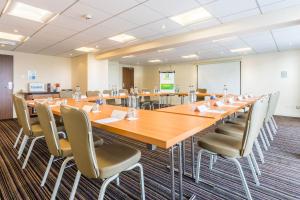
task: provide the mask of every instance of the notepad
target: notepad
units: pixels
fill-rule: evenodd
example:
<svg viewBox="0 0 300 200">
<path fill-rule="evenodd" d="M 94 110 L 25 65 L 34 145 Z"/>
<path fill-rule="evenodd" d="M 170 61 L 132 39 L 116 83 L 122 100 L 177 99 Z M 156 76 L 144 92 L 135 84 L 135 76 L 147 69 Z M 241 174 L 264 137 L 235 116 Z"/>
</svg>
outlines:
<svg viewBox="0 0 300 200">
<path fill-rule="evenodd" d="M 204 105 L 198 105 L 200 106 L 196 106 L 194 111 L 202 112 L 206 112 L 208 109 L 208 107 Z"/>
<path fill-rule="evenodd" d="M 226 101 L 230 104 L 233 104 L 235 102 L 233 97 L 230 98 Z"/>
<path fill-rule="evenodd" d="M 93 107 L 93 106 L 88 105 L 84 105 L 82 108 L 84 111 L 88 113 L 92 111 Z"/>
<path fill-rule="evenodd" d="M 81 95 L 81 99 L 86 99 L 88 97 L 85 95 Z"/>
<path fill-rule="evenodd" d="M 103 97 L 109 97 L 111 95 L 107 94 L 102 94 Z"/>
<path fill-rule="evenodd" d="M 126 96 L 126 94 L 124 93 L 119 93 L 119 96 Z"/>
<path fill-rule="evenodd" d="M 220 107 L 224 105 L 224 102 L 220 101 L 216 101 L 215 104 L 217 107 Z"/>
<path fill-rule="evenodd" d="M 125 119 L 126 115 L 127 117 L 127 112 L 118 110 L 113 110 L 111 116 L 112 117 L 102 119 L 95 121 L 98 123 L 105 124 L 119 121 Z"/>
<path fill-rule="evenodd" d="M 103 118 L 105 119 L 96 120 L 96 123 L 105 124 L 114 122 L 119 121 L 122 119 L 114 118 Z"/>
<path fill-rule="evenodd" d="M 224 104 L 222 107 L 228 107 L 237 108 L 241 106 L 233 105 Z"/>
<path fill-rule="evenodd" d="M 210 109 L 205 112 L 215 113 L 222 114 L 226 112 L 227 111 L 221 110 L 214 110 Z"/>
</svg>

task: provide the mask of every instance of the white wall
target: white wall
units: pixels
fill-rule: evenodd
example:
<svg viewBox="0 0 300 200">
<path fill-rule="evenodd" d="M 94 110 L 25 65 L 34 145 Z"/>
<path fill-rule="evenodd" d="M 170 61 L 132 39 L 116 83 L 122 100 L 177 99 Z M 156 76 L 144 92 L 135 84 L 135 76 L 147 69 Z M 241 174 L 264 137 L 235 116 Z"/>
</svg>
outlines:
<svg viewBox="0 0 300 200">
<path fill-rule="evenodd" d="M 300 117 L 300 110 L 296 110 L 296 106 L 300 105 L 300 81 L 299 77 L 300 73 L 300 51 L 286 51 L 286 52 L 255 55 L 247 56 L 242 59 L 242 93 L 252 93 L 258 95 L 268 93 L 279 90 L 281 94 L 280 95 L 279 103 L 275 114 L 289 116 Z M 281 78 L 281 71 L 287 71 L 287 78 Z"/>
<path fill-rule="evenodd" d="M 300 51 L 285 51 L 287 52 L 272 53 L 253 55 L 245 56 L 241 58 L 242 66 L 241 74 L 242 78 L 241 89 L 243 93 L 251 93 L 255 95 L 260 95 L 279 90 L 281 94 L 276 112 L 277 115 L 300 117 L 300 110 L 295 108 L 300 105 L 300 81 L 299 77 L 300 73 Z M 169 66 L 144 66 L 144 79 L 143 87 L 152 89 L 156 86 L 159 87 L 159 70 L 166 70 L 175 69 L 176 73 L 175 78 L 175 82 L 181 91 L 187 91 L 188 85 L 197 85 L 197 75 L 196 64 L 186 63 L 182 63 Z M 287 78 L 281 78 L 281 71 L 287 71 Z M 212 64 L 221 60 L 211 60 Z M 177 99 L 173 98 L 173 103 L 178 103 Z"/>
<path fill-rule="evenodd" d="M 71 77 L 72 75 L 72 84 L 71 88 L 73 89 L 77 86 L 80 86 L 82 92 L 85 93 L 88 87 L 87 78 L 87 68 L 88 66 L 87 55 L 80 55 L 82 56 L 77 56 L 72 58 L 71 60 L 72 66 Z"/>
<path fill-rule="evenodd" d="M 37 73 L 37 80 L 33 82 L 51 83 L 53 84 L 56 83 L 60 83 L 62 88 L 71 88 L 71 60 L 68 58 L 49 56 L 34 54 L 23 53 L 19 52 L 5 51 L 0 50 L 0 54 L 7 55 L 13 55 L 14 67 L 13 77 L 14 81 L 14 92 L 19 92 L 20 90 L 27 91 L 29 82 L 27 76 L 28 70 L 35 70 Z"/>
<path fill-rule="evenodd" d="M 108 84 L 109 78 L 108 79 L 109 67 L 108 65 L 109 61 L 107 60 L 97 60 L 94 55 L 90 54 L 88 56 L 88 75 L 87 79 L 88 83 L 88 90 L 101 90 L 106 89 L 108 88 Z"/>
</svg>

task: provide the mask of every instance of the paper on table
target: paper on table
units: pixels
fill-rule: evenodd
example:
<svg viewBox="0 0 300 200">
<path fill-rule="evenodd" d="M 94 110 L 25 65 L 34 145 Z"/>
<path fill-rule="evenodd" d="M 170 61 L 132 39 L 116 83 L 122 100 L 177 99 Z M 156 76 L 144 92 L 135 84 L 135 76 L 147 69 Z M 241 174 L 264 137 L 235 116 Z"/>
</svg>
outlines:
<svg viewBox="0 0 300 200">
<path fill-rule="evenodd" d="M 241 106 L 234 105 L 230 105 L 226 104 L 226 105 L 221 106 L 224 107 L 231 107 L 236 108 Z"/>
<path fill-rule="evenodd" d="M 225 104 L 221 101 L 218 101 L 214 104 L 218 107 L 223 106 Z"/>
<path fill-rule="evenodd" d="M 205 112 L 215 113 L 222 114 L 226 112 L 227 111 L 221 110 L 214 110 L 210 109 Z"/>
<path fill-rule="evenodd" d="M 126 94 L 124 93 L 119 93 L 119 96 L 126 96 Z"/>
<path fill-rule="evenodd" d="M 201 106 L 196 106 L 195 111 L 204 112 L 206 112 L 208 109 L 208 107 L 204 105 L 199 105 Z"/>
<path fill-rule="evenodd" d="M 102 94 L 103 97 L 109 97 L 111 95 L 107 94 Z"/>
<path fill-rule="evenodd" d="M 97 123 L 105 124 L 114 122 L 119 121 L 122 119 L 114 118 L 103 118 L 105 119 L 96 120 L 96 124 Z"/>
</svg>

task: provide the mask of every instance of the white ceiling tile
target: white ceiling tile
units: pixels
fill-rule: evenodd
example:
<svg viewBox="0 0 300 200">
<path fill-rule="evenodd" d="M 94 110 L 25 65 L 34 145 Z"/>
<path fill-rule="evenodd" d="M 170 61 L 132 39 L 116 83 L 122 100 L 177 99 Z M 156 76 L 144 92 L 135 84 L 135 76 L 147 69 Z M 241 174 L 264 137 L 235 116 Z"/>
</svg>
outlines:
<svg viewBox="0 0 300 200">
<path fill-rule="evenodd" d="M 139 3 L 133 0 L 94 0 L 81 0 L 81 2 L 85 4 L 100 10 L 104 11 L 113 15 L 126 10 L 138 4 Z"/>
<path fill-rule="evenodd" d="M 300 36 L 299 38 L 300 32 L 300 25 L 296 26 L 288 27 L 286 28 L 276 29 L 272 31 L 275 39 L 280 50 L 284 50 L 298 48 L 300 47 Z"/>
<path fill-rule="evenodd" d="M 235 14 L 241 12 L 257 8 L 257 6 L 255 2 L 255 0 L 220 0 L 218 1 L 217 1 L 208 5 L 204 6 L 210 13 L 216 17 L 222 17 Z"/>
<path fill-rule="evenodd" d="M 200 6 L 195 0 L 155 0 L 152 0 L 148 1 L 144 4 L 150 7 L 164 15 L 168 17 L 171 16 L 179 14 Z"/>
<path fill-rule="evenodd" d="M 264 6 L 272 4 L 277 3 L 281 1 L 286 1 L 284 0 L 257 0 L 257 1 L 260 6 Z"/>
<path fill-rule="evenodd" d="M 117 17 L 115 17 L 102 23 L 103 26 L 108 28 L 109 29 L 113 32 L 118 34 L 123 32 L 128 31 L 136 27 L 137 25 L 130 22 L 124 19 Z M 110 35 L 113 36 L 115 35 Z"/>
<path fill-rule="evenodd" d="M 298 5 L 300 5 L 300 1 L 298 0 L 283 0 L 285 1 L 280 1 L 269 5 L 263 6 L 261 8 L 262 12 L 265 13 L 276 10 L 278 10 L 293 6 Z"/>
<path fill-rule="evenodd" d="M 130 10 L 119 15 L 119 17 L 126 19 L 126 20 L 138 25 L 142 25 L 153 22 L 157 21 L 160 19 L 166 18 L 164 16 L 155 11 L 154 11 L 148 7 L 141 5 L 138 6 Z"/>
<path fill-rule="evenodd" d="M 163 19 L 156 22 L 151 23 L 144 26 L 142 27 L 145 28 L 150 29 L 156 34 L 160 33 L 164 33 L 175 30 L 183 28 L 182 27 L 182 26 L 176 23 L 169 19 Z"/>
<path fill-rule="evenodd" d="M 192 24 L 186 27 L 190 30 L 194 31 L 203 29 L 219 25 L 221 24 L 218 20 L 214 19 L 210 19 L 210 20 L 203 21 L 198 23 Z"/>
<path fill-rule="evenodd" d="M 94 24 L 110 17 L 111 15 L 104 12 L 100 10 L 89 6 L 79 2 L 66 11 L 63 15 L 66 16 L 71 17 L 77 20 L 81 20 L 85 22 L 85 23 Z M 86 15 L 90 15 L 91 17 L 92 18 L 87 20 L 83 17 Z"/>
<path fill-rule="evenodd" d="M 197 0 L 200 5 L 206 5 L 217 1 L 219 0 Z"/>
<path fill-rule="evenodd" d="M 130 31 L 126 32 L 126 34 L 133 35 L 138 38 L 146 38 L 150 36 L 152 36 L 156 33 L 152 30 L 144 27 L 139 27 L 141 28 L 134 29 Z"/>
<path fill-rule="evenodd" d="M 249 10 L 242 12 L 241 12 L 231 15 L 223 17 L 220 18 L 220 20 L 224 23 L 230 22 L 232 21 L 241 19 L 247 17 L 258 15 L 260 15 L 260 12 L 258 8 L 256 8 L 254 9 Z"/>
<path fill-rule="evenodd" d="M 25 32 L 27 36 L 32 34 L 33 33 L 41 27 L 41 24 L 37 22 L 32 21 L 16 17 L 7 15 L 3 15 L 0 19 L 0 24 L 2 25 L 0 28 L 1 30 L 2 28 L 7 26 L 17 30 L 21 33 L 25 34 Z"/>
<path fill-rule="evenodd" d="M 85 29 L 89 27 L 91 24 L 82 19 L 83 20 L 80 20 L 70 17 L 62 15 L 59 15 L 55 20 L 50 23 L 53 25 L 55 25 L 60 27 L 69 29 L 77 31 L 80 31 Z"/>
<path fill-rule="evenodd" d="M 261 32 L 257 33 L 253 33 L 245 35 L 240 36 L 241 39 L 247 43 L 247 45 L 248 45 L 258 53 L 262 52 L 271 51 L 276 51 L 277 49 L 276 45 L 274 41 L 270 32 Z"/>
<path fill-rule="evenodd" d="M 55 14 L 55 13 L 59 13 L 65 9 L 73 3 L 76 1 L 74 0 L 65 0 L 61 1 L 53 0 L 19 0 L 17 1 L 23 2 L 29 5 L 43 9 L 50 11 Z"/>
</svg>

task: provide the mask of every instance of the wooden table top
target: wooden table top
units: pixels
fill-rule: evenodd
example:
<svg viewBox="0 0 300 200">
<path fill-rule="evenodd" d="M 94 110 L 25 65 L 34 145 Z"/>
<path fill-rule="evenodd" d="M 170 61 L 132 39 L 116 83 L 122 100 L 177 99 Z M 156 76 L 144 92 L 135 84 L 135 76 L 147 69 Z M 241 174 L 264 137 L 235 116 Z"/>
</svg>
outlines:
<svg viewBox="0 0 300 200">
<path fill-rule="evenodd" d="M 145 143 L 156 145 L 162 148 L 167 149 L 179 142 L 180 142 L 190 137 L 214 124 L 218 120 L 211 118 L 201 118 L 193 116 L 172 114 L 173 113 L 158 112 L 146 110 L 137 110 L 138 120 L 130 121 L 126 119 L 115 122 L 104 124 L 97 123 L 96 121 L 100 119 L 109 118 L 113 110 L 117 110 L 128 111 L 127 107 L 114 106 L 110 105 L 102 105 L 100 108 L 101 112 L 96 113 L 90 112 L 89 116 L 93 127 L 99 128 L 110 132 L 116 134 Z M 93 103 L 84 101 L 76 102 L 70 98 L 67 103 L 69 105 L 81 108 L 85 105 L 93 105 Z M 52 110 L 55 115 L 60 115 L 60 105 L 51 106 Z M 30 107 L 35 105 L 31 102 L 29 102 Z"/>
<path fill-rule="evenodd" d="M 202 117 L 211 118 L 215 118 L 213 119 L 219 120 L 240 110 L 248 106 L 253 103 L 258 99 L 254 98 L 250 98 L 252 99 L 248 99 L 240 101 L 236 101 L 235 103 L 231 104 L 224 104 L 224 106 L 222 106 L 218 107 L 214 105 L 216 101 L 217 100 L 202 101 L 196 102 L 192 104 L 186 104 L 174 106 L 158 109 L 155 111 L 177 114 Z M 201 105 L 206 105 L 211 111 L 202 112 L 196 111 L 195 112 L 195 107 Z"/>
</svg>

